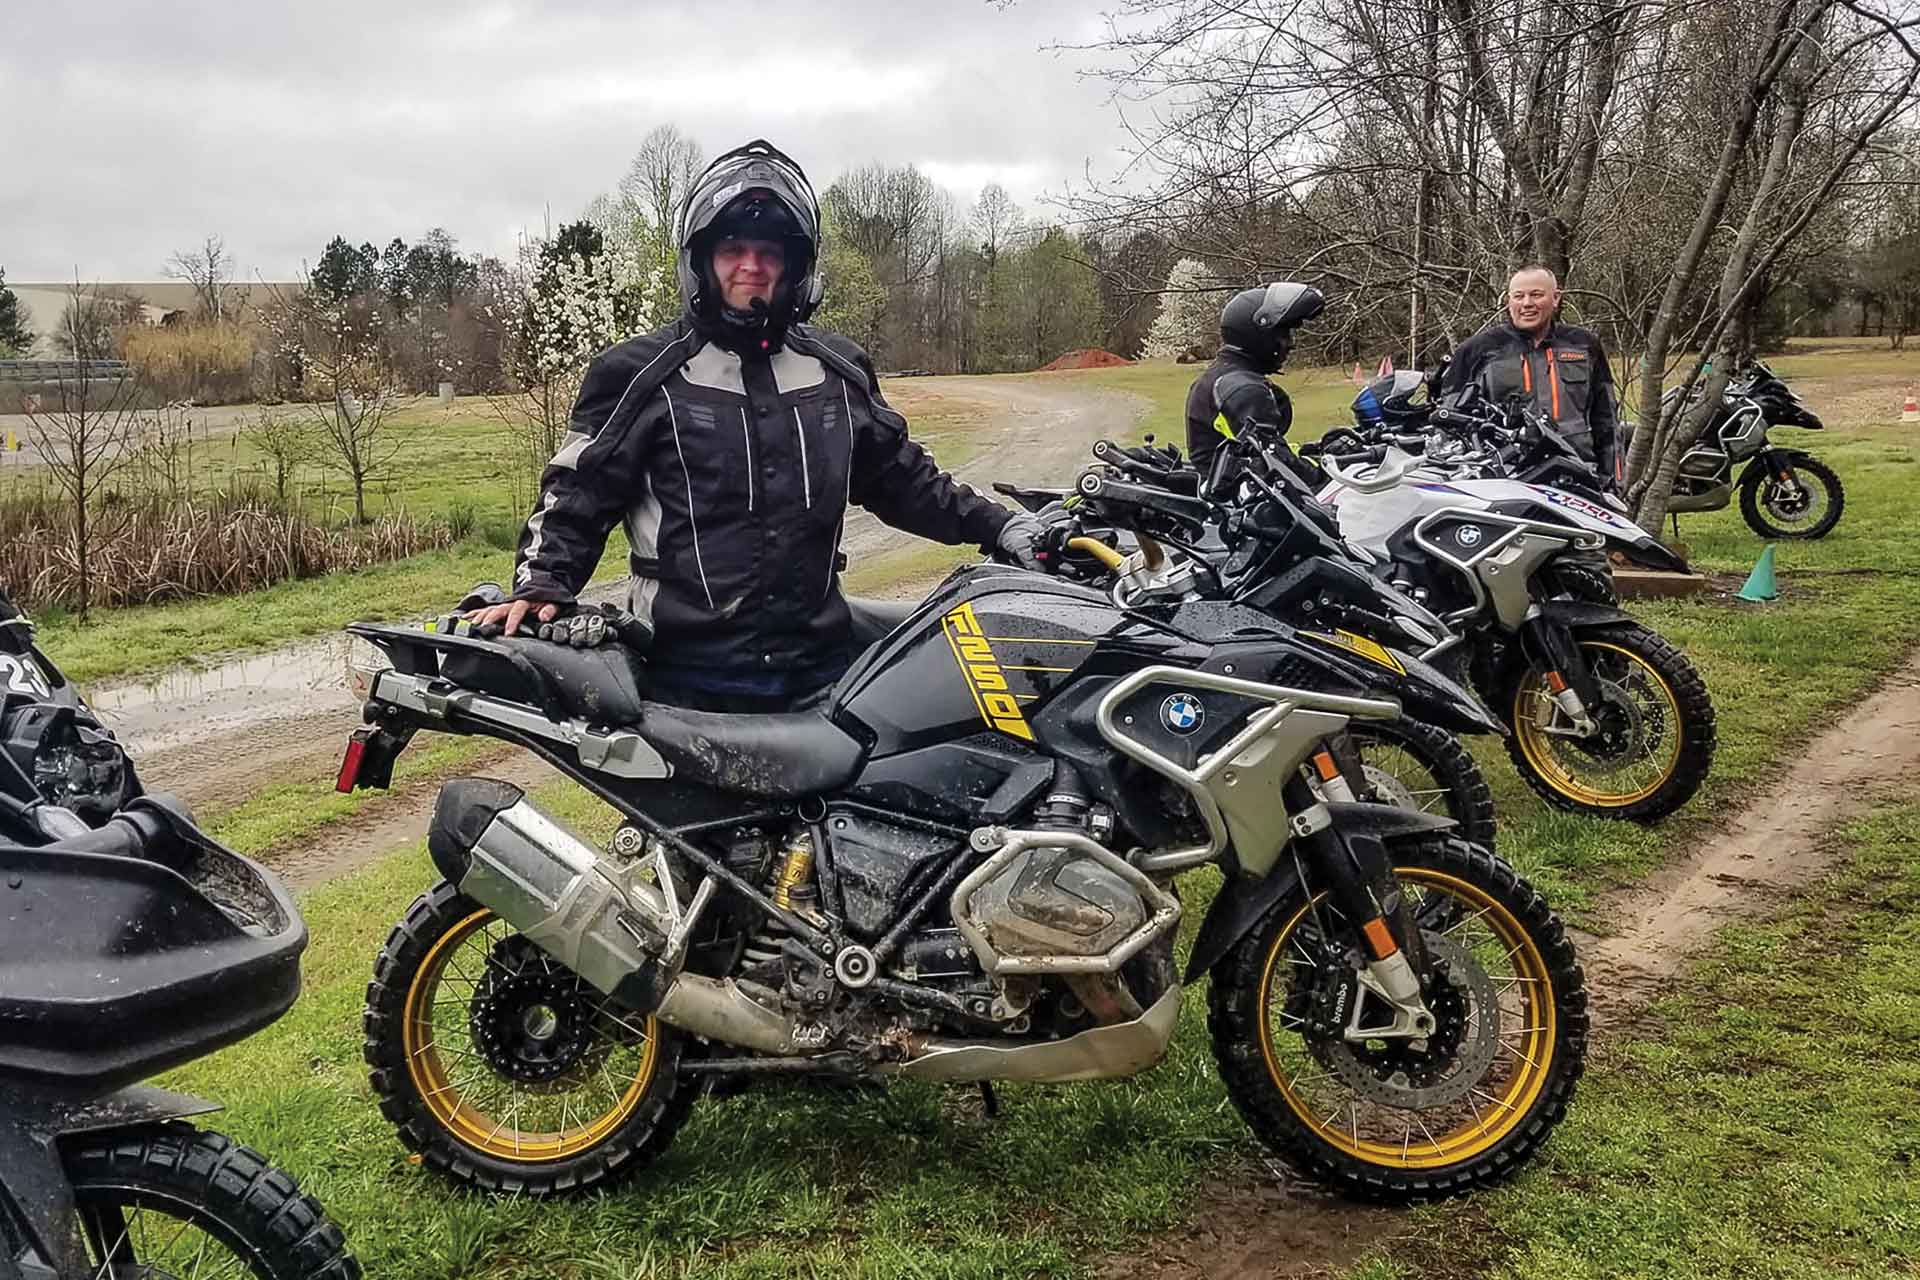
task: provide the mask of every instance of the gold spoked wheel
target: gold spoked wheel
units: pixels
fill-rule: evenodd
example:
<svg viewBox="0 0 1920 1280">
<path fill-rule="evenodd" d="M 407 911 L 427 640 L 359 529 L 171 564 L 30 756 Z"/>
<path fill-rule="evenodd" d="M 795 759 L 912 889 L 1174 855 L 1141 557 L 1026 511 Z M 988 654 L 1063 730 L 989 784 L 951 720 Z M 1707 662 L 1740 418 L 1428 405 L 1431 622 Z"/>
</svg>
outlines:
<svg viewBox="0 0 1920 1280">
<path fill-rule="evenodd" d="M 601 994 L 515 932 L 489 909 L 479 908 L 442 935 L 425 957 L 408 990 L 403 1024 L 407 1069 L 423 1103 L 451 1134 L 475 1150 L 498 1159 L 536 1162 L 563 1159 L 596 1146 L 631 1116 L 655 1073 L 657 1030 L 654 1020 L 623 1017 Z"/>
<path fill-rule="evenodd" d="M 1329 948 L 1313 921 L 1314 914 L 1337 931 L 1338 916 L 1324 900 L 1300 906 L 1271 946 L 1261 992 L 1269 1023 L 1261 1047 L 1275 1084 L 1303 1122 L 1330 1145 L 1360 1160 L 1403 1168 L 1429 1168 L 1464 1161 L 1496 1144 L 1527 1113 L 1551 1074 L 1555 1049 L 1555 1011 L 1545 959 L 1536 944 L 1497 901 L 1464 880 L 1426 869 L 1406 869 L 1400 882 L 1417 904 L 1416 915 L 1444 922 L 1432 937 L 1447 950 L 1451 968 L 1478 971 L 1450 973 L 1445 995 L 1429 1000 L 1442 1024 L 1433 1037 L 1404 1048 L 1380 1041 L 1354 1045 L 1328 1036 L 1304 1035 L 1325 979 Z"/>
<path fill-rule="evenodd" d="M 1670 643 L 1638 624 L 1627 624 L 1582 636 L 1581 649 L 1600 689 L 1600 706 L 1589 709 L 1597 725 L 1592 733 L 1578 736 L 1552 696 L 1543 673 L 1529 669 L 1518 678 L 1512 694 L 1510 752 L 1532 787 L 1554 805 L 1616 817 L 1648 819 L 1668 814 L 1690 798 L 1706 775 L 1715 743 L 1714 711 L 1698 672 Z"/>
<path fill-rule="evenodd" d="M 366 996 L 364 1054 L 383 1115 L 396 1125 L 401 1142 L 440 1172 L 469 1185 L 527 1195 L 574 1194 L 631 1175 L 668 1145 L 694 1101 L 679 1072 L 680 1041 L 673 1029 L 612 1002 L 480 904 L 443 882 L 416 900 L 382 946 Z"/>
<path fill-rule="evenodd" d="M 1395 875 L 1412 908 L 1431 961 L 1423 996 L 1438 1025 L 1425 1038 L 1368 1037 L 1364 1028 L 1388 1025 L 1389 1006 L 1362 986 L 1351 961 L 1355 932 L 1322 893 L 1309 900 L 1296 890 L 1276 905 L 1216 971 L 1212 998 L 1216 1056 L 1232 1097 L 1259 1137 L 1306 1171 L 1369 1199 L 1427 1199 L 1505 1177 L 1526 1158 L 1563 1114 L 1583 1062 L 1587 1022 L 1581 974 L 1563 928 L 1537 892 L 1486 850 L 1454 839 L 1424 838 L 1394 850 Z"/>
</svg>

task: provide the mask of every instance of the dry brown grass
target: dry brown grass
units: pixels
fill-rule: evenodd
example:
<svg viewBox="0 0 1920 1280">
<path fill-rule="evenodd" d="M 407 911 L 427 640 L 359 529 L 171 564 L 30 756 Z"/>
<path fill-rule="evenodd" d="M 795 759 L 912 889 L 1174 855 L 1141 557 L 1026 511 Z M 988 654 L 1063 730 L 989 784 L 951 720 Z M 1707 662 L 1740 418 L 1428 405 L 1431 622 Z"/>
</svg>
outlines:
<svg viewBox="0 0 1920 1280">
<path fill-rule="evenodd" d="M 91 514 L 91 604 L 104 607 L 253 591 L 283 581 L 363 568 L 451 545 L 455 536 L 446 524 L 420 522 L 405 514 L 386 515 L 362 527 L 330 528 L 285 507 L 265 493 L 240 490 L 173 500 L 158 494 L 109 500 Z M 48 498 L 30 494 L 0 504 L 0 585 L 14 601 L 28 608 L 71 607 L 79 600 L 80 575 L 69 506 Z"/>
<path fill-rule="evenodd" d="M 191 400 L 202 405 L 236 403 L 253 398 L 256 348 L 261 335 L 252 328 L 228 321 L 205 321 L 197 323 L 152 327 L 133 324 L 123 334 L 125 358 L 137 368 L 142 384 L 168 400 Z"/>
</svg>

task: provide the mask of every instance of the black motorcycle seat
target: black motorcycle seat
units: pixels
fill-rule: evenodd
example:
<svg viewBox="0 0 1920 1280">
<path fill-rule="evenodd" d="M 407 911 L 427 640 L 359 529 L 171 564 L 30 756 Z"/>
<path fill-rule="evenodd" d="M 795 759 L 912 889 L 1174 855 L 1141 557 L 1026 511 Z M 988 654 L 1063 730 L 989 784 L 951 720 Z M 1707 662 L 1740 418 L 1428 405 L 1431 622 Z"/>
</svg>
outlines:
<svg viewBox="0 0 1920 1280">
<path fill-rule="evenodd" d="M 645 703 L 636 729 L 673 767 L 677 776 L 722 790 L 776 799 L 790 799 L 838 790 L 852 781 L 864 763 L 865 749 L 818 710 L 771 714 L 727 714 L 697 711 L 665 704 Z"/>
<path fill-rule="evenodd" d="M 494 642 L 518 654 L 546 680 L 546 692 L 530 687 L 526 675 L 498 657 L 460 652 L 448 654 L 441 675 L 464 687 L 543 707 L 549 693 L 563 712 L 599 725 L 632 727 L 657 748 L 679 777 L 726 791 L 782 799 L 835 790 L 850 782 L 864 762 L 864 749 L 819 710 L 771 714 L 726 714 L 696 711 L 643 699 L 644 658 L 625 646 L 611 642 L 586 650 L 523 636 L 500 637 Z"/>
<path fill-rule="evenodd" d="M 610 642 L 585 650 L 524 635 L 498 637 L 492 642 L 515 653 L 545 677 L 547 691 L 531 687 L 526 675 L 507 662 L 483 653 L 454 652 L 447 655 L 441 673 L 449 680 L 464 687 L 546 708 L 548 693 L 567 714 L 595 724 L 619 726 L 641 718 L 644 659 L 628 646 Z"/>
<path fill-rule="evenodd" d="M 861 651 L 882 639 L 907 620 L 918 607 L 918 602 L 869 599 L 848 596 L 846 600 L 852 620 L 853 644 L 856 651 Z"/>
</svg>

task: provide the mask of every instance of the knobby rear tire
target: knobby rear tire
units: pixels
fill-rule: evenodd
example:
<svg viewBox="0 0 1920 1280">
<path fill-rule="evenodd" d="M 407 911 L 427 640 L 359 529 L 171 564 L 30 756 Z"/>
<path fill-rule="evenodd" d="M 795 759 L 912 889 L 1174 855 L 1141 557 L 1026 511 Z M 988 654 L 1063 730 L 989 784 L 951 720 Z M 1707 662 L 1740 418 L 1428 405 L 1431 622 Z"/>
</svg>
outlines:
<svg viewBox="0 0 1920 1280">
<path fill-rule="evenodd" d="M 643 1019 L 653 1045 L 647 1059 L 651 1073 L 629 1110 L 601 1134 L 545 1158 L 516 1158 L 499 1139 L 489 1151 L 476 1131 L 465 1135 L 450 1127 L 458 1118 L 446 1115 L 446 1099 L 431 1100 L 422 1086 L 418 1055 L 409 1055 L 407 1022 L 421 1015 L 420 1000 L 435 1003 L 433 990 L 422 995 L 416 982 L 445 939 L 474 925 L 477 917 L 499 918 L 443 881 L 417 899 L 381 949 L 365 998 L 363 1054 L 382 1114 L 395 1125 L 401 1143 L 432 1168 L 459 1183 L 486 1191 L 542 1197 L 577 1194 L 617 1183 L 637 1173 L 667 1148 L 696 1100 L 697 1088 L 679 1072 L 682 1042 L 677 1032 L 653 1019 Z"/>
</svg>

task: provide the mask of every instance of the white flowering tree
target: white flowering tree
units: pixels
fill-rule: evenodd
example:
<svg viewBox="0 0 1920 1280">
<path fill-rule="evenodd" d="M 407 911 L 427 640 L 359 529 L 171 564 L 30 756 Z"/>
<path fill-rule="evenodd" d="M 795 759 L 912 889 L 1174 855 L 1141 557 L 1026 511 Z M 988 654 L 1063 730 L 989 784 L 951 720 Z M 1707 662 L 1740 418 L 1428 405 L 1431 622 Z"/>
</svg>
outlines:
<svg viewBox="0 0 1920 1280">
<path fill-rule="evenodd" d="M 1179 259 L 1171 269 L 1161 300 L 1160 310 L 1145 340 L 1143 355 L 1148 359 L 1208 358 L 1218 346 L 1220 290 L 1217 280 L 1204 264 L 1195 259 Z"/>
<path fill-rule="evenodd" d="M 523 242 L 495 320 L 503 331 L 501 361 L 512 390 L 490 398 L 496 411 L 516 436 L 518 473 L 532 483 L 561 445 L 586 369 L 598 353 L 626 337 L 665 322 L 663 297 L 675 297 L 670 262 L 641 236 L 610 237 L 590 220 L 565 225 L 552 239 Z"/>
</svg>

